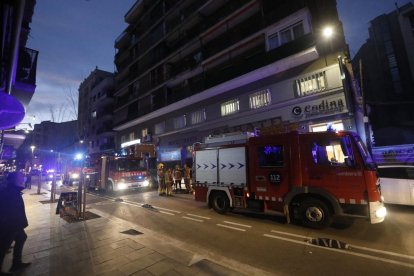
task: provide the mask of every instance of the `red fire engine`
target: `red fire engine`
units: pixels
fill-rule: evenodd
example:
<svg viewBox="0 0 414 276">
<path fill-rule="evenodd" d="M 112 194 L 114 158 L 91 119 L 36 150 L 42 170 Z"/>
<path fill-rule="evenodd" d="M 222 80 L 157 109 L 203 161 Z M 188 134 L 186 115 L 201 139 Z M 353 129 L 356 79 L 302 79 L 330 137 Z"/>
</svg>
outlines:
<svg viewBox="0 0 414 276">
<path fill-rule="evenodd" d="M 103 156 L 101 157 L 89 162 L 90 163 L 84 170 L 87 186 L 91 189 L 111 191 L 115 191 L 129 189 L 147 188 L 152 187 L 152 180 L 144 159 L 145 158 L 133 157 L 125 157 Z"/>
<path fill-rule="evenodd" d="M 323 228 L 330 225 L 334 216 L 345 216 L 353 218 L 366 218 L 372 223 L 379 223 L 384 220 L 386 213 L 381 194 L 375 165 L 361 140 L 355 133 L 341 131 L 339 132 L 324 132 L 300 134 L 297 132 L 259 137 L 243 134 L 214 137 L 207 137 L 205 142 L 194 154 L 194 176 L 195 199 L 206 203 L 219 213 L 225 213 L 230 209 L 237 208 L 248 209 L 261 212 L 278 213 L 285 215 L 289 222 L 299 219 L 304 225 L 313 228 Z"/>
</svg>

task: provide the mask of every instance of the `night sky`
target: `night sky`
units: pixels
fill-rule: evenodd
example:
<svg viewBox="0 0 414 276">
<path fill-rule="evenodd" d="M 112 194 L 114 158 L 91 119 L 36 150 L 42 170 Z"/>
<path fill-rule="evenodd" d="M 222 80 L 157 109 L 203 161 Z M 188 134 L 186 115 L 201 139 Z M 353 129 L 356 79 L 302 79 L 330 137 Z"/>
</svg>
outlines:
<svg viewBox="0 0 414 276">
<path fill-rule="evenodd" d="M 51 120 L 52 108 L 55 115 L 55 121 L 64 121 L 76 119 L 71 108 L 69 108 L 68 95 L 76 93 L 80 84 L 96 67 L 114 73 L 114 41 L 128 25 L 124 21 L 124 15 L 135 2 L 135 0 L 37 0 L 31 26 L 31 31 L 27 47 L 39 51 L 37 74 L 37 88 L 28 108 L 24 122 L 40 123 L 42 121 Z M 350 46 L 351 56 L 355 55 L 368 36 L 369 21 L 381 14 L 392 12 L 395 8 L 395 1 L 401 6 L 411 1 L 405 0 L 336 0 L 340 18 L 343 24 L 346 40 Z M 36 116 L 36 121 L 31 120 L 32 116 Z"/>
</svg>

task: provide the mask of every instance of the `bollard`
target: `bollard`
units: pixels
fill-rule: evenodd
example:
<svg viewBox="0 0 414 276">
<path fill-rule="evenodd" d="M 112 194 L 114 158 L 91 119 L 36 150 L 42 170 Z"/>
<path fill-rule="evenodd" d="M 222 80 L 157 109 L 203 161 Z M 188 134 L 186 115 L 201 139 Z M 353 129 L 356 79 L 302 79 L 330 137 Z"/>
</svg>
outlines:
<svg viewBox="0 0 414 276">
<path fill-rule="evenodd" d="M 37 193 L 38 194 L 40 194 L 41 190 L 41 182 L 42 184 L 41 180 L 42 182 L 41 177 L 42 177 L 41 172 L 38 177 Z"/>
</svg>

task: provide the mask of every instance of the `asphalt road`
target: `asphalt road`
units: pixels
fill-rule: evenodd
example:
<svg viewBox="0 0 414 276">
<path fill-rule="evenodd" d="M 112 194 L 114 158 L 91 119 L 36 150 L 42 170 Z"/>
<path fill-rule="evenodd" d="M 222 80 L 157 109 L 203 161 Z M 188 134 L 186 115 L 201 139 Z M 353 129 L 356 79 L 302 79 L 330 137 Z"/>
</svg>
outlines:
<svg viewBox="0 0 414 276">
<path fill-rule="evenodd" d="M 140 226 L 181 241 L 183 246 L 203 256 L 213 259 L 251 274 L 254 270 L 249 271 L 250 268 L 256 268 L 277 275 L 414 275 L 414 207 L 388 206 L 388 214 L 384 223 L 372 225 L 363 220 L 355 220 L 353 224 L 345 226 L 339 225 L 323 230 L 314 230 L 293 224 L 286 224 L 286 220 L 282 217 L 241 213 L 230 213 L 220 216 L 203 203 L 194 201 L 192 195 L 178 194 L 171 197 L 159 197 L 156 191 L 136 191 L 110 195 L 100 194 L 87 194 L 88 210 L 96 209 L 132 222 Z M 347 245 L 347 249 L 332 248 L 339 240 L 342 246 Z M 320 245 L 315 245 L 308 242 L 313 239 L 318 239 Z"/>
</svg>

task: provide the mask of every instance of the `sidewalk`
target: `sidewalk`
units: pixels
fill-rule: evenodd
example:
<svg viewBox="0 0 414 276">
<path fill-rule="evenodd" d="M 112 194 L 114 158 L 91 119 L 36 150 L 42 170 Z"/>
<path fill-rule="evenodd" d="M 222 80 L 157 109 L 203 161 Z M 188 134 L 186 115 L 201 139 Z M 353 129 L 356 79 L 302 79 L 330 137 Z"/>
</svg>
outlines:
<svg viewBox="0 0 414 276">
<path fill-rule="evenodd" d="M 86 209 L 101 217 L 84 221 L 72 223 L 67 222 L 55 214 L 57 203 L 45 204 L 39 202 L 49 200 L 50 193 L 37 195 L 35 186 L 30 190 L 25 190 L 23 197 L 25 202 L 29 226 L 26 230 L 28 237 L 24 250 L 23 261 L 33 263 L 25 270 L 14 275 L 145 275 L 236 275 L 251 274 L 251 272 L 239 272 L 225 267 L 217 262 L 213 262 L 199 255 L 180 248 L 181 242 L 167 238 L 157 236 L 153 231 L 98 211 L 94 209 Z M 2 269 L 7 272 L 11 265 L 11 254 L 7 254 Z M 141 233 L 137 235 L 120 233 L 132 229 Z"/>
</svg>

